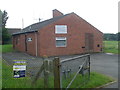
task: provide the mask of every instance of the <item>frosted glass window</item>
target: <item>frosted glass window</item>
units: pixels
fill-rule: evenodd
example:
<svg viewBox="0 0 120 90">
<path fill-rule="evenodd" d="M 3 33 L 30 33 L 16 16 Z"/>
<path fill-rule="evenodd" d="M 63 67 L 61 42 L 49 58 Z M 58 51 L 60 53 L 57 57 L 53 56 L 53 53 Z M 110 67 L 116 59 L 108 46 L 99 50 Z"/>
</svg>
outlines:
<svg viewBox="0 0 120 90">
<path fill-rule="evenodd" d="M 67 25 L 55 25 L 55 33 L 58 34 L 66 34 L 67 32 Z"/>
</svg>

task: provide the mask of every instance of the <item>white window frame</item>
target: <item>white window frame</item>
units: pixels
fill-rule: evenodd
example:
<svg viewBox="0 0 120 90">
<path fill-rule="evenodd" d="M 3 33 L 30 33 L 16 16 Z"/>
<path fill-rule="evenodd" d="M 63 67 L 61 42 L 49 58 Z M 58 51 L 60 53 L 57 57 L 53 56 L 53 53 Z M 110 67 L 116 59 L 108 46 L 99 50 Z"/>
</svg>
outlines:
<svg viewBox="0 0 120 90">
<path fill-rule="evenodd" d="M 30 42 L 32 41 L 32 38 L 27 38 L 27 41 Z"/>
<path fill-rule="evenodd" d="M 55 34 L 67 34 L 67 25 L 55 25 Z"/>
<path fill-rule="evenodd" d="M 67 38 L 65 37 L 56 37 L 56 47 L 67 47 Z M 63 41 L 61 40 L 65 40 L 65 45 L 59 46 L 57 45 L 57 41 Z"/>
</svg>

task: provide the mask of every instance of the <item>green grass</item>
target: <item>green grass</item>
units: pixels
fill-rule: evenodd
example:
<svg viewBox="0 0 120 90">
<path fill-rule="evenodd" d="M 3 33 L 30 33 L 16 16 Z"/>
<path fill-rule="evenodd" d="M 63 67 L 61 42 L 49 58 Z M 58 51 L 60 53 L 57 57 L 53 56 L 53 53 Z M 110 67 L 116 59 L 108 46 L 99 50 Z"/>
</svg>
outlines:
<svg viewBox="0 0 120 90">
<path fill-rule="evenodd" d="M 11 44 L 8 44 L 4 45 L 0 45 L 0 52 L 5 53 L 9 52 L 13 52 L 14 50 L 13 49 L 13 45 Z"/>
<path fill-rule="evenodd" d="M 106 41 L 102 42 L 104 43 L 104 48 L 103 48 L 105 53 L 111 53 L 118 54 L 118 41 Z M 120 42 L 120 41 L 119 40 L 119 42 Z"/>
<path fill-rule="evenodd" d="M 0 45 L 0 53 L 2 53 L 2 45 Z"/>
<path fill-rule="evenodd" d="M 4 59 L 3 62 L 3 70 L 2 68 L 3 72 L 2 79 L 3 79 L 2 82 L 3 80 L 2 84 L 2 88 L 34 88 L 32 87 L 37 88 L 44 88 L 44 80 L 43 78 L 39 78 L 39 79 L 34 86 L 31 86 L 31 79 L 30 77 L 18 78 L 13 78 L 13 74 L 12 67 L 8 65 L 4 62 Z M 91 72 L 90 81 L 88 81 L 88 83 L 84 85 L 83 84 L 81 88 L 94 88 L 100 86 L 109 82 L 113 81 L 113 79 L 104 75 L 103 75 L 99 73 L 93 72 Z M 70 88 L 75 88 L 79 87 L 80 83 L 82 83 L 81 76 L 82 75 L 78 75 L 74 82 L 73 83 Z M 51 77 L 49 79 L 49 87 L 52 88 L 53 88 L 54 84 L 54 79 L 55 78 Z M 71 78 L 70 78 L 66 80 L 63 80 L 63 87 L 65 88 L 68 84 L 69 83 Z"/>
<path fill-rule="evenodd" d="M 76 79 L 74 80 L 70 87 L 71 88 L 94 88 L 105 84 L 109 82 L 112 82 L 114 80 L 112 78 L 102 74 L 95 72 L 91 72 L 90 76 L 90 80 L 89 81 L 88 75 L 84 76 L 83 78 L 82 75 L 77 75 Z M 67 79 L 63 79 L 63 87 L 66 88 L 69 83 L 70 82 L 72 78 L 68 78 L 70 79 L 65 80 Z M 86 81 L 88 82 L 85 82 Z"/>
</svg>

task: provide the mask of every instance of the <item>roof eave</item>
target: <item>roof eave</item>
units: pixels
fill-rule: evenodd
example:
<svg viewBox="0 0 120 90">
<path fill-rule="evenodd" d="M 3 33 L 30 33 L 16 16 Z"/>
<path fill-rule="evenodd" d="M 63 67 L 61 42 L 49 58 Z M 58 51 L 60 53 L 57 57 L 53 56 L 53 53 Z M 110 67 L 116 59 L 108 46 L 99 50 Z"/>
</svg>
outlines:
<svg viewBox="0 0 120 90">
<path fill-rule="evenodd" d="M 23 32 L 13 33 L 12 36 L 18 35 L 21 34 L 25 34 L 30 33 L 39 32 L 37 30 L 35 31 L 31 31 Z"/>
</svg>

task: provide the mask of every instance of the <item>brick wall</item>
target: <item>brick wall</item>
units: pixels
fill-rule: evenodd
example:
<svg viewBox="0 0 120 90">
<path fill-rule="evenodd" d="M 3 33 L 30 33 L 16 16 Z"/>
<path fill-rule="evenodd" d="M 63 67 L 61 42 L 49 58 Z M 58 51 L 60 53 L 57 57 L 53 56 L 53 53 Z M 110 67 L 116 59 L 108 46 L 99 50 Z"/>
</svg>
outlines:
<svg viewBox="0 0 120 90">
<path fill-rule="evenodd" d="M 28 53 L 28 54 L 36 56 L 36 46 L 35 33 L 29 33 L 25 34 L 22 34 L 13 36 L 13 48 L 19 51 Z M 28 38 L 32 38 L 32 41 L 25 40 L 25 38 L 28 39 Z M 16 42 L 17 40 L 17 44 Z M 26 42 L 25 43 L 25 41 L 26 41 Z"/>
<path fill-rule="evenodd" d="M 100 51 L 102 47 L 102 36 L 103 34 L 95 28 L 90 25 L 82 19 L 73 13 L 73 14 L 70 15 L 65 17 L 66 18 L 61 19 L 58 21 L 52 24 L 51 24 L 39 31 L 40 37 L 40 47 L 39 51 L 40 51 L 39 55 L 44 56 L 42 55 L 54 56 L 59 55 L 63 55 L 76 54 L 85 53 L 85 49 L 81 47 L 84 47 L 85 45 L 85 33 L 93 33 L 94 37 L 94 47 L 93 51 L 96 52 L 102 52 Z M 56 47 L 55 41 L 55 37 L 60 37 L 58 36 L 66 37 L 67 39 L 67 47 Z M 55 25 L 67 25 L 68 27 L 68 33 L 66 34 L 55 34 Z M 98 43 L 100 46 L 101 47 L 97 47 Z"/>
<path fill-rule="evenodd" d="M 101 52 L 102 45 L 103 33 L 102 33 L 95 28 L 89 24 L 84 20 L 75 14 L 73 13 L 61 19 L 56 22 L 52 23 L 38 31 L 37 36 L 37 50 L 38 56 L 42 56 L 44 55 L 51 56 L 64 55 L 77 54 L 86 53 L 86 49 L 81 47 L 86 47 L 85 44 L 85 33 L 89 33 L 93 34 L 93 41 L 94 39 L 93 46 L 93 52 Z M 27 33 L 26 36 L 26 38 L 32 38 L 32 40 L 31 42 L 27 42 L 27 51 L 25 49 L 25 34 L 18 35 L 14 36 L 13 41 L 14 48 L 20 51 L 26 52 L 31 55 L 32 55 L 36 56 L 36 44 L 35 33 Z M 55 38 L 58 37 L 66 37 L 67 39 L 67 47 L 56 47 L 56 42 Z M 55 34 L 55 25 L 67 25 L 67 34 Z M 18 43 L 16 45 L 16 38 L 18 37 L 20 38 Z M 99 43 L 99 48 L 98 46 Z"/>
<path fill-rule="evenodd" d="M 63 15 L 64 14 L 59 11 L 55 9 L 53 11 L 53 18 L 59 16 Z"/>
</svg>

